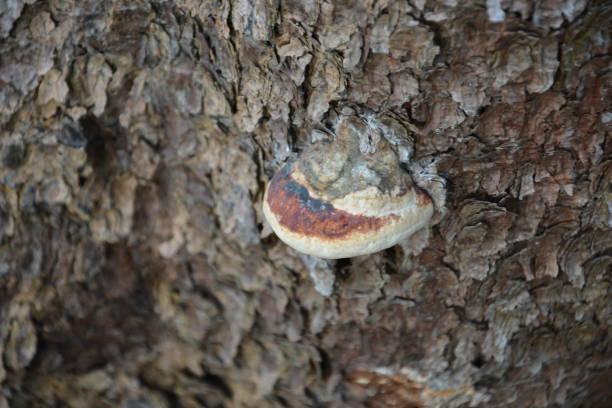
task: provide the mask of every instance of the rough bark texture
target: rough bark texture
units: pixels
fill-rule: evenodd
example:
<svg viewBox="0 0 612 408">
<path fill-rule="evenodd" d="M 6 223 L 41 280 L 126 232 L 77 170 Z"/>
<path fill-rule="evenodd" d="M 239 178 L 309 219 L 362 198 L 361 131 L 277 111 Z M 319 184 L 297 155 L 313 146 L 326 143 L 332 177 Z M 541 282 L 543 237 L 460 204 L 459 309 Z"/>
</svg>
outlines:
<svg viewBox="0 0 612 408">
<path fill-rule="evenodd" d="M 608 0 L 415 0 L 409 1 L 341 0 L 131 0 L 2 0 L 0 8 L 0 407 L 122 407 L 126 408 L 219 407 L 607 407 L 612 398 L 612 145 L 611 70 L 612 6 Z M 279 166 L 332 128 L 339 114 L 393 114 L 414 144 L 408 169 L 423 169 L 444 181 L 431 191 L 438 209 L 431 226 L 402 244 L 378 254 L 333 262 L 302 256 L 280 242 L 264 224 L 260 208 L 265 183 Z"/>
</svg>

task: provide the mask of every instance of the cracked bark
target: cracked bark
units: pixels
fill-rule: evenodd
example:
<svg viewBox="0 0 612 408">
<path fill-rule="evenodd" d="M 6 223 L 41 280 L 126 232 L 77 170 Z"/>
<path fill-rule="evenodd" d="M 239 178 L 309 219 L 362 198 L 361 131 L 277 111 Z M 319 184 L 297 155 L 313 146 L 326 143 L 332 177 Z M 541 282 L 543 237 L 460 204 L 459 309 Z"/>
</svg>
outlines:
<svg viewBox="0 0 612 408">
<path fill-rule="evenodd" d="M 612 397 L 612 292 L 612 169 L 610 44 L 612 12 L 609 2 L 593 0 L 499 1 L 226 1 L 13 0 L 0 5 L 0 407 L 412 407 L 606 407 Z M 328 131 L 346 108 L 395 116 L 405 128 L 401 143 L 414 141 L 410 170 L 427 169 L 447 181 L 433 192 L 439 209 L 432 226 L 397 246 L 377 254 L 330 263 L 304 257 L 282 244 L 264 224 L 260 208 L 265 183 L 279 166 Z M 334 273 L 333 293 L 326 297 L 320 285 Z"/>
</svg>

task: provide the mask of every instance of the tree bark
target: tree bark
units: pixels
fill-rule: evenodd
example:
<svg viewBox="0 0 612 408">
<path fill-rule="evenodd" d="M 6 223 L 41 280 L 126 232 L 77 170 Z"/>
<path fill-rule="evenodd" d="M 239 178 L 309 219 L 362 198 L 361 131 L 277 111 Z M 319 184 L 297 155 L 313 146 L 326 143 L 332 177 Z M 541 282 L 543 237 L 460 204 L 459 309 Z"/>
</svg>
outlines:
<svg viewBox="0 0 612 408">
<path fill-rule="evenodd" d="M 128 408 L 225 407 L 608 407 L 612 398 L 612 164 L 611 53 L 612 8 L 609 2 L 593 0 L 343 1 L 315 0 L 133 0 L 10 0 L 0 4 L 0 407 L 123 407 Z M 436 212 L 430 226 L 393 248 L 368 256 L 329 262 L 301 255 L 277 239 L 263 219 L 261 208 L 265 184 L 283 163 L 332 130 L 340 116 L 392 115 L 413 153 L 404 165 L 435 200 Z"/>
</svg>

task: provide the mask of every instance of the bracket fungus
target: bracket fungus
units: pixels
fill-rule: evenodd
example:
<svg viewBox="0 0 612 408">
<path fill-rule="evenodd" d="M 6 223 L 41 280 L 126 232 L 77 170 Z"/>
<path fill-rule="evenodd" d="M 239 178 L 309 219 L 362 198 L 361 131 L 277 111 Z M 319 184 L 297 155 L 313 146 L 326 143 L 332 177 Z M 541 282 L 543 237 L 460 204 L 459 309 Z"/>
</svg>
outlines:
<svg viewBox="0 0 612 408">
<path fill-rule="evenodd" d="M 345 258 L 369 254 L 391 247 L 426 225 L 433 214 L 433 205 L 430 196 L 414 184 L 408 174 L 401 168 L 396 154 L 387 141 L 373 130 L 370 124 L 352 117 L 339 123 L 336 140 L 319 142 L 304 151 L 299 158 L 288 161 L 274 176 L 268 185 L 264 196 L 263 211 L 267 220 L 278 237 L 288 245 L 301 252 L 322 258 L 332 259 Z"/>
</svg>

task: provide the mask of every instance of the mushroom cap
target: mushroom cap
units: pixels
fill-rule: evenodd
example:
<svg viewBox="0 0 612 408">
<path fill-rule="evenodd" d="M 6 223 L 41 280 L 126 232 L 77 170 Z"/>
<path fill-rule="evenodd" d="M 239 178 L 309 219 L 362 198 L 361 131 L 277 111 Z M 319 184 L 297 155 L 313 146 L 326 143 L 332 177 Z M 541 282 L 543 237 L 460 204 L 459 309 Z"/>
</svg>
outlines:
<svg viewBox="0 0 612 408">
<path fill-rule="evenodd" d="M 384 140 L 378 142 L 374 153 L 362 153 L 356 140 L 346 135 L 331 143 L 327 142 L 319 143 L 300 157 L 289 161 L 278 171 L 267 186 L 263 206 L 264 215 L 274 231 L 281 240 L 298 251 L 323 258 L 332 259 L 351 257 L 373 253 L 393 246 L 426 225 L 433 213 L 433 205 L 429 195 L 413 184 L 408 174 L 401 169 L 395 154 Z"/>
</svg>

